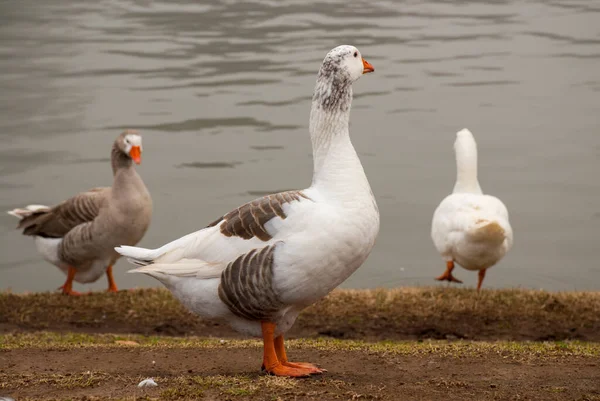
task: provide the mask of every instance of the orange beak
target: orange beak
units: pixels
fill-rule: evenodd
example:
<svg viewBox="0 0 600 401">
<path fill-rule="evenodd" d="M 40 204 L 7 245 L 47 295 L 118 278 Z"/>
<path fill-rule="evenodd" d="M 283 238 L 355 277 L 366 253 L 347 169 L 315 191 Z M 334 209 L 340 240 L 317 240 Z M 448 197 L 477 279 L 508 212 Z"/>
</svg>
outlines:
<svg viewBox="0 0 600 401">
<path fill-rule="evenodd" d="M 370 73 L 370 72 L 374 72 L 374 67 L 368 62 L 363 58 L 363 60 L 362 58 L 364 68 L 363 70 L 363 74 Z"/>
<path fill-rule="evenodd" d="M 129 154 L 131 158 L 135 163 L 139 165 L 141 162 L 141 150 L 139 146 L 132 146 L 132 147 Z"/>
</svg>

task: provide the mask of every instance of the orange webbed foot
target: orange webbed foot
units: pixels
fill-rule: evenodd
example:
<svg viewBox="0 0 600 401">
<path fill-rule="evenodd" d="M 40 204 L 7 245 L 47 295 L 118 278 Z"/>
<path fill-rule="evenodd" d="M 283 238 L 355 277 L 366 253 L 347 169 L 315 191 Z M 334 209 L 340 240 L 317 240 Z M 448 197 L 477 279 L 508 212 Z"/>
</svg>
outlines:
<svg viewBox="0 0 600 401">
<path fill-rule="evenodd" d="M 314 374 L 313 369 L 297 367 L 287 366 L 283 364 L 279 363 L 267 369 L 263 364 L 263 370 L 271 375 L 285 377 L 295 377 L 297 378 L 308 377 L 312 374 Z"/>
<path fill-rule="evenodd" d="M 264 351 L 262 369 L 271 375 L 289 377 L 307 377 L 314 374 L 320 374 L 325 371 L 313 365 L 305 363 L 296 363 L 288 362 L 285 350 L 283 336 L 279 335 L 275 339 L 274 334 L 276 326 L 274 322 L 264 321 L 261 324 L 263 336 Z"/>
<path fill-rule="evenodd" d="M 82 294 L 72 289 L 72 285 L 76 272 L 75 268 L 71 267 L 68 268 L 66 283 L 63 286 L 59 287 L 63 294 L 73 296 L 78 296 L 82 295 Z"/>
<path fill-rule="evenodd" d="M 282 365 L 294 368 L 307 369 L 311 371 L 311 374 L 321 374 L 328 371 L 326 369 L 320 368 L 317 366 L 313 364 L 306 362 L 282 362 Z"/>
<path fill-rule="evenodd" d="M 447 261 L 446 264 L 447 265 L 446 270 L 442 275 L 436 278 L 436 280 L 441 281 L 447 281 L 451 282 L 462 283 L 462 281 L 456 278 L 452 275 L 452 272 L 454 268 L 454 262 L 452 261 Z"/>
<path fill-rule="evenodd" d="M 81 293 L 76 291 L 71 288 L 65 288 L 65 286 L 62 286 L 57 289 L 61 290 L 62 294 L 72 296 L 79 296 L 84 295 Z"/>
<path fill-rule="evenodd" d="M 436 278 L 436 280 L 441 281 L 446 281 L 459 283 L 463 283 L 462 281 L 454 277 L 451 273 L 447 272 Z"/>
</svg>

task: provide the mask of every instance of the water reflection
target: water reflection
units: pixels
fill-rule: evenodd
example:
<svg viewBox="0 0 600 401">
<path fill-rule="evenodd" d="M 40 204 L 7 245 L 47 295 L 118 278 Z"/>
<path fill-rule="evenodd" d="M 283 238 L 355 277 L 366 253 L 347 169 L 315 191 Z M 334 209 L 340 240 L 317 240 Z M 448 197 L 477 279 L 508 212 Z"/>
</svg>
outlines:
<svg viewBox="0 0 600 401">
<path fill-rule="evenodd" d="M 466 126 L 477 136 L 480 152 L 480 177 L 483 188 L 501 197 L 509 207 L 517 241 L 509 256 L 489 273 L 488 285 L 562 289 L 599 288 L 600 276 L 588 266 L 596 259 L 599 189 L 597 185 L 600 78 L 598 74 L 600 7 L 586 0 L 518 3 L 506 1 L 413 2 L 377 1 L 218 1 L 203 5 L 190 0 L 165 1 L 123 0 L 91 2 L 80 0 L 0 2 L 0 203 L 5 209 L 33 203 L 53 204 L 88 188 L 110 184 L 112 177 L 107 156 L 114 137 L 124 128 L 139 128 L 144 138 L 144 161 L 138 169 L 153 194 L 156 209 L 153 224 L 142 245 L 155 246 L 202 227 L 243 202 L 268 192 L 256 188 L 303 188 L 311 182 L 311 166 L 308 118 L 316 71 L 327 50 L 343 42 L 357 45 L 377 71 L 356 83 L 350 132 L 380 205 L 383 228 L 369 261 L 345 285 L 362 287 L 431 284 L 442 263 L 429 240 L 429 225 L 434 207 L 452 188 L 454 178 L 453 133 Z M 0 216 L 0 284 L 18 290 L 51 290 L 61 273 L 35 256 L 31 241 L 14 230 L 15 220 Z M 117 276 L 122 286 L 155 285 L 154 281 L 123 274 L 127 263 L 119 262 Z"/>
<path fill-rule="evenodd" d="M 182 168 L 201 168 L 199 169 L 206 168 L 233 168 L 237 165 L 243 164 L 239 162 L 193 162 L 191 163 L 183 163 L 175 167 Z"/>
</svg>

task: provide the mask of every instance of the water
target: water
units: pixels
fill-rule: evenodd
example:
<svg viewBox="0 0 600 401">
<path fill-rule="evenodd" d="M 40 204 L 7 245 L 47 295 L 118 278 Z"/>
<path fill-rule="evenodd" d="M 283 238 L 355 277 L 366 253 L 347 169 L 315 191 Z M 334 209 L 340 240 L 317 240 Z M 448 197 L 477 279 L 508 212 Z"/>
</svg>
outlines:
<svg viewBox="0 0 600 401">
<path fill-rule="evenodd" d="M 485 191 L 500 197 L 508 206 L 515 235 L 515 248 L 486 277 L 485 287 L 524 287 L 563 290 L 600 288 L 599 240 L 600 200 L 600 4 L 588 0 L 456 2 L 331 1 L 239 2 L 221 0 L 212 5 L 199 5 L 193 0 L 166 1 L 0 0 L 0 209 L 7 210 L 31 203 L 54 204 L 84 189 L 112 183 L 108 158 L 112 141 L 124 127 L 140 128 L 144 139 L 144 158 L 139 170 L 154 198 L 155 212 L 151 229 L 139 245 L 154 247 L 198 229 L 242 203 L 268 192 L 309 186 L 312 171 L 311 151 L 307 128 L 310 100 L 317 70 L 327 50 L 344 43 L 356 45 L 377 70 L 356 83 L 350 132 L 377 198 L 382 215 L 381 233 L 370 259 L 343 285 L 350 287 L 429 285 L 445 269 L 429 238 L 431 216 L 438 202 L 452 190 L 455 174 L 452 144 L 457 130 L 468 126 L 479 140 L 481 184 Z M 51 291 L 63 283 L 64 275 L 37 255 L 31 240 L 14 231 L 15 218 L 0 215 L 0 289 Z M 157 285 L 153 279 L 125 274 L 130 265 L 120 260 L 115 271 L 120 288 Z M 456 274 L 468 285 L 475 283 L 476 273 L 460 270 Z M 90 288 L 106 288 L 104 279 Z"/>
</svg>

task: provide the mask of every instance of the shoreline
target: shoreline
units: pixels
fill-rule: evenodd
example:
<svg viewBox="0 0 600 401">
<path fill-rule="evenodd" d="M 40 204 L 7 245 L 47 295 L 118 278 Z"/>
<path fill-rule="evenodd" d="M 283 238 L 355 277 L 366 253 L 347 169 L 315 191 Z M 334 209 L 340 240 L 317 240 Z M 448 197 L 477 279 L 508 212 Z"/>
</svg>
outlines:
<svg viewBox="0 0 600 401">
<path fill-rule="evenodd" d="M 479 293 L 471 289 L 420 287 L 412 288 L 363 290 L 337 290 L 302 313 L 288 334 L 290 338 L 313 338 L 322 337 L 371 341 L 394 340 L 451 339 L 535 341 L 576 340 L 600 342 L 600 292 L 567 292 L 557 293 L 538 290 L 483 290 Z M 224 324 L 200 318 L 186 311 L 166 289 L 153 289 L 122 290 L 115 294 L 95 292 L 79 297 L 67 297 L 57 293 L 40 293 L 22 294 L 0 293 L 0 333 L 45 331 L 85 333 L 103 333 L 232 338 L 244 338 Z"/>
<path fill-rule="evenodd" d="M 110 294 L 101 291 L 80 297 L 69 297 L 55 293 L 13 294 L 0 292 L 0 396 L 33 400 L 187 400 L 191 399 L 257 401 L 262 400 L 418 400 L 494 400 L 503 399 L 600 401 L 600 292 L 562 293 L 525 290 L 485 290 L 480 293 L 469 289 L 437 288 L 401 288 L 388 290 L 338 290 L 303 312 L 287 337 L 288 355 L 294 360 L 314 362 L 329 371 L 322 375 L 301 379 L 266 376 L 261 371 L 262 345 L 260 340 L 241 337 L 225 325 L 200 319 L 186 311 L 165 289 L 143 289 Z M 137 388 L 138 382 L 152 377 L 159 386 L 151 388 Z"/>
</svg>

